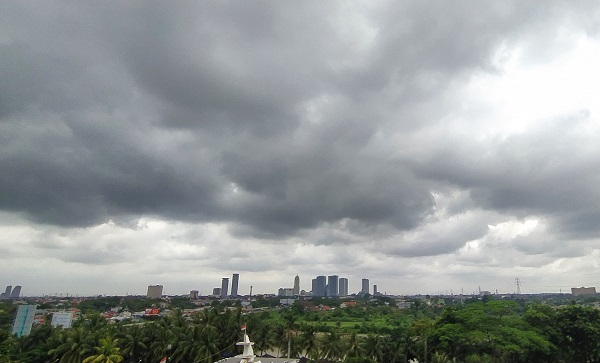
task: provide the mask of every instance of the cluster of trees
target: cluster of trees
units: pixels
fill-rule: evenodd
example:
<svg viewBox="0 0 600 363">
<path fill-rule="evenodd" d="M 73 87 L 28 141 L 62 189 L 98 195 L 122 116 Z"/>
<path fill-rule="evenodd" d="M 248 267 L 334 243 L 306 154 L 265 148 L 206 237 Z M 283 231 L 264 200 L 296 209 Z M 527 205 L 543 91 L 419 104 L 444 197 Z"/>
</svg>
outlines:
<svg viewBox="0 0 600 363">
<path fill-rule="evenodd" d="M 574 362 L 589 363 L 600 362 L 600 310 L 575 304 L 557 308 L 539 304 L 500 300 L 479 301 L 475 300 L 440 310 L 428 309 L 422 305 L 412 309 L 401 310 L 387 306 L 375 307 L 359 306 L 326 312 L 314 312 L 297 305 L 289 309 L 243 315 L 239 309 L 207 309 L 185 318 L 179 309 L 156 321 L 133 324 L 122 323 L 110 324 L 96 313 L 86 316 L 69 329 L 54 328 L 47 324 L 35 328 L 29 336 L 18 338 L 7 334 L 8 326 L 3 325 L 0 335 L 0 362 L 113 363 L 144 362 L 157 363 L 167 355 L 172 363 L 187 362 L 211 363 L 241 352 L 235 344 L 241 337 L 240 326 L 246 325 L 256 353 L 296 357 L 305 356 L 311 361 L 326 359 L 335 362 L 360 363 L 401 363 L 416 359 L 420 362 L 440 363 L 463 362 Z M 361 332 L 360 326 L 374 323 L 387 326 L 376 331 Z M 0 307 L 0 324 L 6 324 L 11 307 Z M 318 328 L 325 322 L 330 323 L 326 332 Z"/>
</svg>

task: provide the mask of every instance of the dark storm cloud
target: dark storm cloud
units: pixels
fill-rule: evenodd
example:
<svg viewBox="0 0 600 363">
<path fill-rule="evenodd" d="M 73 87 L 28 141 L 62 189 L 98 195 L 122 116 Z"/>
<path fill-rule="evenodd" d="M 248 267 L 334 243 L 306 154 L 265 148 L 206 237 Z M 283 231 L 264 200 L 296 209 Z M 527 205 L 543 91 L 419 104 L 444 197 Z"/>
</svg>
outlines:
<svg viewBox="0 0 600 363">
<path fill-rule="evenodd" d="M 446 183 L 468 190 L 476 203 L 484 208 L 553 214 L 558 210 L 579 210 L 597 199 L 581 196 L 594 179 L 584 168 L 598 161 L 590 155 L 576 166 L 563 159 L 557 168 L 547 157 L 547 139 L 517 138 L 488 145 L 441 144 L 433 149 L 437 158 L 427 159 L 429 149 L 410 137 L 413 131 L 436 124 L 448 107 L 444 92 L 472 70 L 495 71 L 492 58 L 500 43 L 516 41 L 516 34 L 560 15 L 564 4 L 556 1 L 541 9 L 533 3 L 445 3 L 434 9 L 419 2 L 386 5 L 361 14 L 355 26 L 345 23 L 343 3 L 304 3 L 291 6 L 278 2 L 238 3 L 192 3 L 30 4 L 9 2 L 0 16 L 0 81 L 0 205 L 4 210 L 24 212 L 39 222 L 64 225 L 87 225 L 145 215 L 177 220 L 234 222 L 244 233 L 274 237 L 346 219 L 370 226 L 385 224 L 402 231 L 417 227 L 433 210 L 430 190 Z M 575 185 L 567 179 L 567 169 L 578 175 Z M 455 250 L 460 242 L 450 243 L 443 251 Z M 491 148 L 493 155 L 486 159 L 481 150 Z M 533 174 L 525 169 L 548 166 Z M 586 212 L 592 222 L 596 208 Z M 531 184 L 531 174 L 540 178 Z"/>
<path fill-rule="evenodd" d="M 596 186 L 600 180 L 600 152 L 597 141 L 599 135 L 587 132 L 582 122 L 590 116 L 586 111 L 571 116 L 545 122 L 536 129 L 503 139 L 477 141 L 464 139 L 459 146 L 452 140 L 436 140 L 437 149 L 428 160 L 421 160 L 422 175 L 438 180 L 446 180 L 450 183 L 466 190 L 470 190 L 470 197 L 476 204 L 486 209 L 502 211 L 524 216 L 529 215 L 548 216 L 552 221 L 554 232 L 578 239 L 597 235 L 598 229 L 600 194 Z"/>
</svg>

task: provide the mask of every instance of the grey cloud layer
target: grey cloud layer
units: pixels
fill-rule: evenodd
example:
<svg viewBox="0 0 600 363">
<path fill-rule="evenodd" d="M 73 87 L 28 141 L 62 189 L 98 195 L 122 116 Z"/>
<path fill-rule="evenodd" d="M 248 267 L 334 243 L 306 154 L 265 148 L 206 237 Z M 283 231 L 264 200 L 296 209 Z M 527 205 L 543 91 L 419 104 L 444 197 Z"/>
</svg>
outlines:
<svg viewBox="0 0 600 363">
<path fill-rule="evenodd" d="M 363 231 L 384 224 L 403 237 L 394 253 L 411 256 L 451 252 L 484 232 L 486 221 L 479 221 L 461 234 L 454 227 L 435 232 L 417 231 L 416 241 L 403 232 L 419 227 L 435 212 L 431 191 L 455 188 L 468 191 L 472 204 L 482 209 L 507 211 L 518 216 L 541 215 L 557 222 L 556 232 L 582 238 L 598 230 L 598 159 L 593 137 L 569 134 L 570 121 L 507 140 L 478 144 L 470 140 L 431 136 L 421 139 L 423 128 L 434 129 L 456 100 L 451 90 L 475 72 L 497 72 L 494 58 L 500 45 L 515 42 L 531 30 L 572 23 L 573 14 L 595 14 L 594 2 L 569 3 L 556 1 L 539 8 L 534 2 L 507 2 L 491 5 L 478 2 L 447 3 L 432 9 L 421 2 L 369 4 L 360 12 L 343 3 L 305 3 L 293 5 L 273 2 L 244 3 L 112 4 L 46 4 L 8 3 L 0 16 L 0 189 L 0 208 L 25 213 L 37 222 L 69 226 L 92 226 L 112 219 L 122 224 L 143 214 L 172 220 L 232 222 L 234 233 L 273 238 L 346 221 L 345 232 L 353 236 L 352 223 L 358 223 Z M 593 22 L 581 21 L 585 31 L 594 35 Z M 583 143 L 592 149 L 582 156 L 579 146 Z"/>
</svg>

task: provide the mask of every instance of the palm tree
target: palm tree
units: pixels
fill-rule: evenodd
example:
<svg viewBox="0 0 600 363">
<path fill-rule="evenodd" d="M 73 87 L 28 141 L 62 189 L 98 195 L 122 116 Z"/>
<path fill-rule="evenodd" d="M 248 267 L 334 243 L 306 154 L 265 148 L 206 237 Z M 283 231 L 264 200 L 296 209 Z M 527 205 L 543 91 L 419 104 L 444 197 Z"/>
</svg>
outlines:
<svg viewBox="0 0 600 363">
<path fill-rule="evenodd" d="M 176 363 L 179 362 L 191 361 L 193 359 L 192 357 L 196 356 L 201 346 L 202 334 L 203 327 L 199 324 L 195 324 L 187 328 L 184 333 L 179 335 L 178 339 L 178 343 L 170 359 L 172 361 Z"/>
<path fill-rule="evenodd" d="M 297 316 L 291 312 L 289 310 L 287 314 L 283 315 L 284 323 L 283 327 L 285 332 L 284 335 L 287 342 L 287 358 L 289 359 L 291 355 L 292 344 L 292 340 L 296 329 L 297 329 Z"/>
<path fill-rule="evenodd" d="M 65 331 L 59 337 L 60 344 L 54 348 L 48 351 L 48 354 L 52 356 L 53 359 L 57 359 L 61 363 L 80 363 L 85 356 L 93 352 L 92 346 L 90 344 L 90 337 L 86 328 L 81 326 L 76 328 Z"/>
<path fill-rule="evenodd" d="M 392 333 L 392 335 L 387 338 L 384 350 L 384 361 L 391 363 L 397 363 L 406 361 L 407 346 L 406 341 L 404 337 L 396 333 Z"/>
<path fill-rule="evenodd" d="M 316 362 L 319 358 L 319 347 L 316 329 L 312 325 L 308 325 L 303 331 L 300 337 L 300 345 L 302 349 L 307 355 L 308 358 Z"/>
<path fill-rule="evenodd" d="M 263 323 L 253 324 L 254 327 L 250 330 L 252 335 L 252 339 L 255 344 L 255 349 L 262 355 L 267 351 L 273 348 L 273 337 L 269 328 Z"/>
<path fill-rule="evenodd" d="M 201 332 L 200 339 L 201 344 L 195 356 L 193 361 L 196 362 L 211 363 L 218 360 L 219 349 L 218 348 L 218 335 L 216 329 L 209 325 L 203 328 Z"/>
<path fill-rule="evenodd" d="M 373 360 L 377 362 L 383 362 L 383 355 L 385 348 L 385 342 L 382 336 L 378 335 L 369 334 L 364 342 L 363 349 L 366 356 Z"/>
<path fill-rule="evenodd" d="M 137 362 L 143 358 L 148 349 L 148 337 L 144 333 L 144 329 L 138 326 L 134 326 L 127 331 L 123 338 L 124 345 L 123 350 L 123 356 L 127 358 L 128 361 L 133 362 Z"/>
<path fill-rule="evenodd" d="M 363 348 L 361 341 L 358 336 L 354 331 L 350 336 L 348 342 L 348 348 L 346 356 L 354 358 L 361 357 L 364 355 Z"/>
<path fill-rule="evenodd" d="M 219 348 L 223 350 L 227 349 L 229 347 L 236 342 L 239 337 L 240 329 L 242 325 L 241 320 L 241 309 L 234 310 L 227 310 L 223 313 L 218 316 L 218 319 L 214 319 L 213 323 L 211 325 L 215 327 L 219 333 Z"/>
<path fill-rule="evenodd" d="M 150 332 L 150 347 L 148 356 L 150 361 L 157 362 L 170 353 L 172 346 L 173 341 L 174 343 L 173 333 L 170 329 L 159 322 L 159 324 L 153 324 L 149 326 Z"/>
<path fill-rule="evenodd" d="M 322 343 L 322 356 L 326 358 L 331 360 L 336 361 L 342 358 L 343 356 L 342 348 L 342 344 L 338 335 L 334 332 L 330 332 L 325 338 Z"/>
<path fill-rule="evenodd" d="M 113 339 L 106 338 L 102 338 L 100 341 L 100 346 L 95 348 L 96 354 L 90 356 L 84 359 L 82 363 L 119 363 L 124 359 L 120 353 L 120 349 L 116 345 L 117 341 Z"/>
</svg>

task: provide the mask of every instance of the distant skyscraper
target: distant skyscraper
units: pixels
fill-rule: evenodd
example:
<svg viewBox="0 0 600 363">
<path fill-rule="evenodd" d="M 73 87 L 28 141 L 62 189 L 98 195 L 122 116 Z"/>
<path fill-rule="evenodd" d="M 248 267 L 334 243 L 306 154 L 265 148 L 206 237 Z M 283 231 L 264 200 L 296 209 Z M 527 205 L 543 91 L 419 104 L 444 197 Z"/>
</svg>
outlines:
<svg viewBox="0 0 600 363">
<path fill-rule="evenodd" d="M 326 276 L 317 276 L 316 278 L 312 280 L 312 288 L 313 296 L 320 297 L 326 296 Z"/>
<path fill-rule="evenodd" d="M 149 285 L 147 291 L 147 298 L 161 298 L 163 294 L 163 286 L 161 285 Z"/>
<path fill-rule="evenodd" d="M 198 299 L 199 295 L 199 291 L 197 290 L 191 290 L 190 293 L 190 299 Z"/>
<path fill-rule="evenodd" d="M 294 277 L 293 294 L 295 295 L 299 295 L 300 293 L 300 279 L 298 275 L 296 275 L 295 279 Z"/>
<path fill-rule="evenodd" d="M 339 278 L 339 295 L 342 296 L 347 296 L 348 294 L 348 279 L 346 278 Z"/>
<path fill-rule="evenodd" d="M 362 280 L 362 284 L 361 293 L 366 294 L 367 292 L 368 294 L 370 290 L 369 283 L 369 279 L 363 278 Z"/>
<path fill-rule="evenodd" d="M 225 277 L 223 279 L 222 277 L 221 294 L 221 298 L 223 298 L 227 297 L 228 293 L 229 285 L 229 278 Z"/>
<path fill-rule="evenodd" d="M 379 294 L 378 293 L 377 285 L 373 285 L 373 294 L 374 296 Z"/>
<path fill-rule="evenodd" d="M 231 296 L 233 297 L 237 297 L 238 295 L 238 294 L 239 274 L 235 273 L 232 278 Z"/>
<path fill-rule="evenodd" d="M 3 299 L 7 299 L 10 298 L 11 294 L 12 286 L 10 285 L 9 284 L 6 288 L 5 292 L 1 294 L 1 296 Z"/>
<path fill-rule="evenodd" d="M 218 288 L 213 288 L 213 296 L 218 297 L 222 296 L 221 295 L 221 288 L 220 288 L 216 287 Z"/>
<path fill-rule="evenodd" d="M 327 285 L 328 287 L 327 292 L 327 296 L 330 297 L 334 297 L 338 296 L 338 291 L 339 285 L 338 276 L 336 275 L 331 275 L 329 276 L 328 277 Z"/>
<path fill-rule="evenodd" d="M 22 286 L 18 285 L 12 290 L 10 297 L 16 299 L 18 299 L 20 296 Z"/>
<path fill-rule="evenodd" d="M 20 305 L 18 308 L 13 325 L 12 330 L 12 334 L 16 335 L 19 337 L 24 336 L 28 336 L 31 331 L 35 316 L 36 312 L 37 305 Z"/>
</svg>

